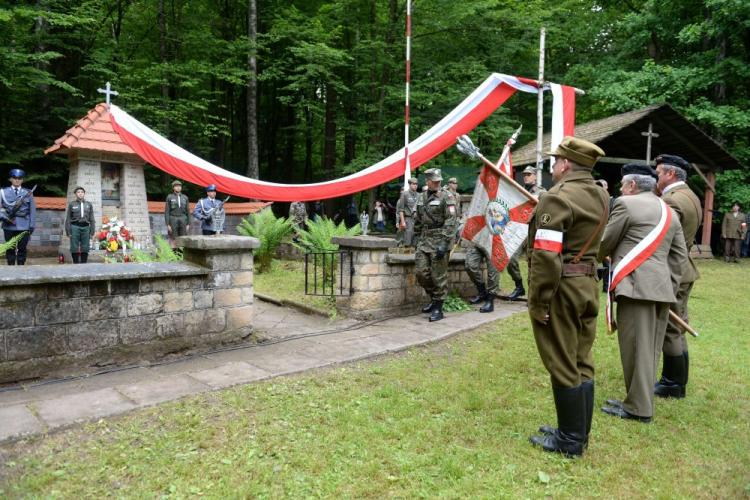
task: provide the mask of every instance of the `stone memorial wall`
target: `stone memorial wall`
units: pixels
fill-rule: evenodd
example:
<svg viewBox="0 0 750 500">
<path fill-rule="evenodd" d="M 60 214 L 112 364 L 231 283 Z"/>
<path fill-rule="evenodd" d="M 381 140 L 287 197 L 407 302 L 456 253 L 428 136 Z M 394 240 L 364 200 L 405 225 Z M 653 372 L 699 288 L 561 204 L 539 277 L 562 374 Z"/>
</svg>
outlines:
<svg viewBox="0 0 750 500">
<path fill-rule="evenodd" d="M 41 378 L 86 371 L 95 366 L 122 365 L 157 359 L 166 354 L 242 341 L 252 333 L 253 291 L 253 249 L 260 245 L 256 238 L 230 236 L 186 236 L 179 242 L 185 249 L 185 261 L 180 263 L 105 264 L 31 266 L 8 268 L 0 275 L 0 384 L 32 378 Z"/>
</svg>

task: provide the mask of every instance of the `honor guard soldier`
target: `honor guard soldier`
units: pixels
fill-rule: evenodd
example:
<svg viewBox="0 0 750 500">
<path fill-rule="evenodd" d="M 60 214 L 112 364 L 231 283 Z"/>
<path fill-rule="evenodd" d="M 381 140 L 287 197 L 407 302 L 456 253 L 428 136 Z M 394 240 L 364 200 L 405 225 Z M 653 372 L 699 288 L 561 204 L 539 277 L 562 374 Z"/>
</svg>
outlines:
<svg viewBox="0 0 750 500">
<path fill-rule="evenodd" d="M 94 220 L 93 205 L 84 199 L 85 195 L 85 188 L 78 186 L 74 191 L 76 199 L 68 203 L 66 211 L 65 226 L 66 235 L 70 238 L 70 248 L 71 254 L 74 264 L 83 263 L 87 263 L 88 254 L 90 246 L 90 241 L 93 230 L 97 227 Z"/>
<path fill-rule="evenodd" d="M 528 246 L 529 278 L 528 308 L 538 352 L 545 367 L 550 375 L 557 416 L 558 427 L 543 426 L 539 429 L 542 435 L 530 437 L 531 442 L 549 452 L 559 452 L 567 456 L 581 455 L 588 442 L 594 399 L 594 368 L 591 348 L 595 338 L 599 299 L 596 277 L 596 258 L 608 214 L 608 196 L 595 184 L 590 170 L 605 152 L 591 142 L 567 135 L 555 150 L 549 153 L 555 157 L 552 174 L 555 185 L 540 199 L 529 224 Z"/>
<path fill-rule="evenodd" d="M 175 179 L 172 183 L 173 192 L 167 196 L 165 204 L 165 220 L 170 241 L 173 243 L 176 237 L 182 236 L 186 235 L 189 224 L 189 201 L 186 195 L 181 193 L 182 187 L 182 182 Z"/>
<path fill-rule="evenodd" d="M 698 228 L 701 224 L 703 214 L 700 201 L 686 183 L 688 162 L 679 156 L 663 154 L 656 157 L 657 191 L 661 193 L 661 197 L 676 213 L 682 226 L 683 234 L 688 251 L 688 263 L 683 272 L 675 303 L 671 305 L 671 309 L 684 320 L 688 321 L 688 302 L 694 283 L 699 277 L 698 270 L 689 254 L 695 241 Z M 684 332 L 668 322 L 662 350 L 663 354 L 663 365 L 662 376 L 655 386 L 654 391 L 658 397 L 685 398 L 689 369 L 688 345 Z"/>
<path fill-rule="evenodd" d="M 222 202 L 216 199 L 216 186 L 212 184 L 206 187 L 206 197 L 199 200 L 193 211 L 193 217 L 201 222 L 202 235 L 215 235 L 223 229 L 216 229 L 214 223 L 213 214 L 222 207 Z"/>
<path fill-rule="evenodd" d="M 432 301 L 422 309 L 422 313 L 430 313 L 429 321 L 437 321 L 443 318 L 443 303 L 447 296 L 447 277 L 449 253 L 454 240 L 458 222 L 455 196 L 451 192 L 440 189 L 442 178 L 439 169 L 428 169 L 424 174 L 427 181 L 427 190 L 418 199 L 416 208 L 415 233 L 419 235 L 415 257 L 415 266 L 418 281 Z"/>
<path fill-rule="evenodd" d="M 36 206 L 32 191 L 22 187 L 25 175 L 24 171 L 20 169 L 11 169 L 10 174 L 10 179 L 11 186 L 5 188 L 0 191 L 1 204 L 0 221 L 2 225 L 4 236 L 6 242 L 24 232 L 28 233 L 18 242 L 15 248 L 7 249 L 6 254 L 7 265 L 25 265 L 27 246 L 31 235 L 35 230 Z"/>
<path fill-rule="evenodd" d="M 403 242 L 405 246 L 414 246 L 414 219 L 416 212 L 417 201 L 420 196 L 418 189 L 418 182 L 416 178 L 410 178 L 408 182 L 408 189 L 401 196 L 399 201 L 400 205 L 398 212 L 399 220 L 399 226 L 403 233 Z"/>
<path fill-rule="evenodd" d="M 515 288 L 508 297 L 509 300 L 517 300 L 525 295 L 526 292 L 523 285 L 523 281 L 519 265 L 519 259 L 522 253 L 525 249 L 527 245 L 523 244 L 511 258 L 507 266 L 508 273 L 514 282 Z M 527 166 L 522 173 L 524 186 L 529 193 L 533 195 L 538 199 L 546 190 L 537 185 L 537 169 L 532 166 Z"/>
</svg>

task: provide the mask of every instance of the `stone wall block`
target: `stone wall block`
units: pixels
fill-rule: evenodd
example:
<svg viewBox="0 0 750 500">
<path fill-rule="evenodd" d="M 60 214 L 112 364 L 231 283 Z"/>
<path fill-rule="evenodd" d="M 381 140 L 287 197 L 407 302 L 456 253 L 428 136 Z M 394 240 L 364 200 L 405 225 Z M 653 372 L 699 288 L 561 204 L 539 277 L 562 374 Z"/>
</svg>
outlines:
<svg viewBox="0 0 750 500">
<path fill-rule="evenodd" d="M 185 314 L 170 314 L 157 317 L 157 335 L 162 338 L 179 337 L 184 335 L 185 331 Z"/>
<path fill-rule="evenodd" d="M 153 293 L 149 294 L 128 296 L 128 315 L 132 317 L 163 312 L 164 302 L 164 296 L 160 293 Z"/>
<path fill-rule="evenodd" d="M 135 318 L 128 318 L 121 320 L 120 327 L 120 342 L 123 344 L 132 344 L 149 341 L 154 339 L 158 336 L 157 325 L 157 321 L 156 317 L 137 317 Z"/>
<path fill-rule="evenodd" d="M 59 355 L 66 352 L 65 328 L 49 326 L 50 327 L 32 327 L 9 330 L 5 332 L 7 353 L 6 357 L 8 361 L 15 361 Z"/>
<path fill-rule="evenodd" d="M 181 292 L 167 292 L 163 294 L 164 300 L 164 312 L 167 313 L 186 311 L 192 310 L 194 308 L 193 293 L 189 291 L 183 291 Z"/>
<path fill-rule="evenodd" d="M 214 295 L 214 290 L 197 290 L 191 293 L 193 294 L 194 309 L 205 309 L 213 307 Z"/>
<path fill-rule="evenodd" d="M 89 284 L 89 296 L 104 296 L 109 295 L 110 291 L 110 281 L 96 281 Z"/>
<path fill-rule="evenodd" d="M 89 295 L 89 287 L 88 283 L 66 283 L 64 284 L 51 284 L 47 286 L 47 298 L 51 300 L 56 299 L 68 298 L 85 297 Z"/>
<path fill-rule="evenodd" d="M 399 275 L 384 275 L 380 277 L 381 283 L 381 287 L 386 290 L 395 289 L 403 289 L 405 285 L 405 280 L 403 276 Z"/>
<path fill-rule="evenodd" d="M 89 321 L 66 326 L 67 347 L 70 351 L 77 352 L 91 352 L 101 348 L 109 347 L 117 345 L 119 340 L 119 321 L 101 320 L 97 321 Z"/>
<path fill-rule="evenodd" d="M 231 273 L 231 284 L 235 287 L 252 286 L 254 276 L 252 271 L 243 271 L 239 272 L 235 272 Z"/>
<path fill-rule="evenodd" d="M 82 320 L 87 321 L 114 318 L 119 318 L 127 316 L 127 305 L 126 296 L 122 295 L 116 296 L 96 297 L 82 303 Z"/>
<path fill-rule="evenodd" d="M 377 275 L 381 273 L 381 269 L 379 264 L 373 263 L 369 263 L 356 267 L 356 273 L 362 275 L 366 275 L 370 276 Z"/>
<path fill-rule="evenodd" d="M 227 288 L 231 286 L 232 282 L 232 272 L 211 272 L 206 283 L 208 287 L 213 288 Z"/>
<path fill-rule="evenodd" d="M 32 302 L 14 302 L 16 303 L 5 304 L 0 306 L 0 331 L 18 327 L 26 326 L 34 324 L 34 308 L 35 304 Z"/>
<path fill-rule="evenodd" d="M 176 290 L 198 290 L 204 288 L 204 278 L 198 277 L 189 277 L 187 278 L 182 278 L 176 281 Z"/>
<path fill-rule="evenodd" d="M 36 304 L 35 313 L 36 325 L 49 325 L 63 323 L 71 323 L 81 321 L 81 303 L 80 299 L 70 299 L 68 300 L 56 300 L 43 302 Z"/>
<path fill-rule="evenodd" d="M 251 271 L 254 269 L 254 255 L 251 253 L 244 253 L 241 255 L 240 266 L 240 270 Z"/>
<path fill-rule="evenodd" d="M 162 292 L 175 290 L 176 285 L 174 280 L 170 278 L 165 279 L 146 279 L 140 280 L 139 285 L 139 290 L 141 293 Z"/>
<path fill-rule="evenodd" d="M 254 292 L 253 287 L 244 287 L 240 288 L 241 294 L 241 302 L 244 304 L 252 304 L 254 301 Z"/>
<path fill-rule="evenodd" d="M 215 271 L 226 270 L 239 270 L 241 266 L 241 255 L 232 253 L 217 253 L 213 254 L 209 254 L 206 259 L 206 267 Z"/>
<path fill-rule="evenodd" d="M 242 288 L 229 288 L 227 289 L 218 289 L 214 291 L 214 307 L 223 307 L 239 305 L 242 303 Z"/>
<path fill-rule="evenodd" d="M 0 289 L 0 304 L 26 301 L 33 300 L 44 300 L 46 297 L 46 291 L 45 287 L 10 287 L 8 288 Z"/>
<path fill-rule="evenodd" d="M 226 317 L 224 309 L 208 309 L 206 310 L 193 311 L 186 313 L 185 319 L 185 331 L 187 335 L 202 335 L 210 333 L 217 333 L 223 331 L 226 326 Z"/>
<path fill-rule="evenodd" d="M 110 295 L 127 294 L 135 294 L 139 292 L 139 280 L 135 279 L 129 280 L 112 280 L 110 283 Z"/>
<path fill-rule="evenodd" d="M 238 330 L 242 330 L 252 326 L 253 309 L 253 305 L 247 305 L 245 306 L 230 308 L 226 310 L 226 328 L 231 331 Z"/>
</svg>

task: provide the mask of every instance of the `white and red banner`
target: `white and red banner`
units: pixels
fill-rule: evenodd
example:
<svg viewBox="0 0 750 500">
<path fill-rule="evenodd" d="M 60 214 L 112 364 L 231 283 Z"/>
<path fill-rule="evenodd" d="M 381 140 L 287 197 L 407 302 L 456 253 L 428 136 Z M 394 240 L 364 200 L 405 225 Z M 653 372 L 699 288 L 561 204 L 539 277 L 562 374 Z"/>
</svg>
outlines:
<svg viewBox="0 0 750 500">
<path fill-rule="evenodd" d="M 504 269 L 512 256 L 522 246 L 528 235 L 528 224 L 537 201 L 518 184 L 485 165 L 477 180 L 471 204 L 467 213 L 467 219 L 464 225 L 461 237 L 484 249 L 492 265 L 500 272 Z"/>
<path fill-rule="evenodd" d="M 268 182 L 250 178 L 234 173 L 212 164 L 179 147 L 140 122 L 115 105 L 111 105 L 110 111 L 113 127 L 125 143 L 147 162 L 177 178 L 199 185 L 216 184 L 218 191 L 242 197 L 272 201 L 302 201 L 319 200 L 348 195 L 380 185 L 403 175 L 405 170 L 405 152 L 403 148 L 378 163 L 351 175 L 339 179 L 316 183 L 291 185 Z M 409 161 L 411 169 L 416 169 L 454 144 L 457 137 L 472 130 L 517 91 L 538 93 L 537 81 L 500 74 L 492 74 L 461 103 L 433 127 L 409 144 Z"/>
<path fill-rule="evenodd" d="M 565 136 L 570 136 L 574 135 L 575 127 L 575 88 L 559 84 L 551 83 L 550 87 L 553 97 L 552 121 L 551 132 L 551 151 L 555 150 Z M 551 158 L 550 170 L 555 159 Z"/>
</svg>

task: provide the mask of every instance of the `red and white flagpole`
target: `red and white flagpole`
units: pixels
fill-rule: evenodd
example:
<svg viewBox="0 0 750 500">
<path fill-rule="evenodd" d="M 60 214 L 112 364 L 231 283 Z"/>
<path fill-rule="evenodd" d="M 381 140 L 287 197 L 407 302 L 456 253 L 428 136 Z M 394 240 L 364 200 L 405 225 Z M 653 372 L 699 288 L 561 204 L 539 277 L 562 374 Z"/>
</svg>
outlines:
<svg viewBox="0 0 750 500">
<path fill-rule="evenodd" d="M 411 74 L 410 67 L 411 59 L 410 55 L 411 49 L 411 0 L 407 0 L 406 5 L 406 50 L 405 85 L 405 120 L 404 135 L 405 145 L 404 150 L 405 158 L 404 181 L 404 190 L 408 189 L 408 181 L 411 176 L 411 171 L 409 153 L 409 132 L 410 110 L 410 84 Z"/>
</svg>

